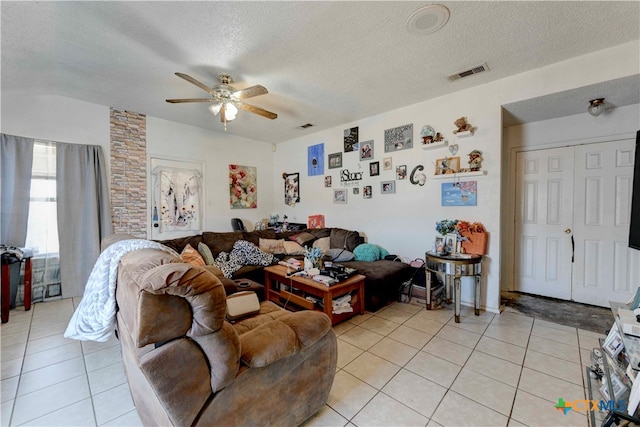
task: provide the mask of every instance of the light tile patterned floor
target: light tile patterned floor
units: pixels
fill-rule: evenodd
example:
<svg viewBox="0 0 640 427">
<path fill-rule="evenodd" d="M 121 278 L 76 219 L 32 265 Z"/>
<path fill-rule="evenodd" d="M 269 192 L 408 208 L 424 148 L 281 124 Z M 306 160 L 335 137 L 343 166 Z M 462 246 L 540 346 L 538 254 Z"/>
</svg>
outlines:
<svg viewBox="0 0 640 427">
<path fill-rule="evenodd" d="M 597 343 L 598 334 L 510 313 L 498 315 L 484 312 L 476 318 L 470 308 L 464 308 L 461 323 L 455 324 L 451 310 L 446 307 L 433 311 L 407 304 L 395 303 L 379 311 L 359 316 L 336 326 L 334 330 L 338 338 L 338 366 L 333 387 L 326 407 L 307 422 L 305 426 L 545 426 L 588 426 L 587 416 L 572 410 L 566 415 L 553 408 L 559 397 L 569 400 L 585 399 L 584 365 L 589 363 L 589 352 Z M 10 322 L 1 326 L 1 425 L 62 426 L 142 426 L 132 401 L 123 368 L 118 343 L 114 338 L 105 343 L 81 342 L 65 339 L 62 335 L 78 301 L 69 299 L 34 305 L 27 313 L 20 307 L 10 312 Z"/>
</svg>

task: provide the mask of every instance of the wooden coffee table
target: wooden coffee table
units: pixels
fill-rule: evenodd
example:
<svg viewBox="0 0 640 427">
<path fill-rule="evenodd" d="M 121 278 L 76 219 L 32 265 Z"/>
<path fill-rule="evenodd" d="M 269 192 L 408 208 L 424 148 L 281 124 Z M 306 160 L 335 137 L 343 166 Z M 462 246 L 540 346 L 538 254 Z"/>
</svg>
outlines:
<svg viewBox="0 0 640 427">
<path fill-rule="evenodd" d="M 328 286 L 308 278 L 300 276 L 293 276 L 287 277 L 287 267 L 280 265 L 265 267 L 265 298 L 291 310 L 304 309 L 322 311 L 329 317 L 333 325 L 356 315 L 365 313 L 364 302 L 364 286 L 365 276 L 358 274 L 352 276 L 345 280 L 333 285 Z M 347 294 L 352 294 L 351 304 L 354 312 L 334 314 L 332 308 L 332 300 Z M 323 301 L 324 309 L 312 301 L 305 299 L 306 295 Z M 282 289 L 280 285 L 285 285 L 289 290 Z"/>
</svg>

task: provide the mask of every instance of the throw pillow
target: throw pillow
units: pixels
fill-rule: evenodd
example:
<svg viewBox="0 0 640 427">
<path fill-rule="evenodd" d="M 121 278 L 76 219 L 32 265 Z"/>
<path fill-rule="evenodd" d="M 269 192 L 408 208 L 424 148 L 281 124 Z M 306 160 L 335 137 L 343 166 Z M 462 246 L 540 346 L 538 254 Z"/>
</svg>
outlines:
<svg viewBox="0 0 640 427">
<path fill-rule="evenodd" d="M 289 240 L 294 241 L 300 245 L 304 247 L 305 246 L 311 245 L 317 238 L 313 235 L 307 232 L 303 232 L 289 237 Z"/>
<path fill-rule="evenodd" d="M 243 292 L 238 292 L 231 295 L 227 296 L 226 300 L 227 306 L 226 316 L 229 321 L 237 320 L 246 316 L 255 314 L 260 311 L 260 303 L 257 294 L 251 291 L 241 291 Z"/>
<path fill-rule="evenodd" d="M 333 262 L 343 262 L 350 261 L 354 259 L 354 253 L 351 252 L 345 249 L 333 248 L 329 250 L 328 255 Z"/>
<path fill-rule="evenodd" d="M 202 257 L 207 265 L 212 265 L 214 262 L 214 258 L 212 253 L 208 246 L 202 242 L 201 241 L 198 245 L 198 251 L 199 253 Z"/>
<path fill-rule="evenodd" d="M 323 253 L 323 254 L 327 254 L 329 252 L 330 248 L 330 237 L 325 237 L 319 239 L 314 242 L 313 243 L 312 247 L 316 248 L 317 247 L 321 249 Z"/>
<path fill-rule="evenodd" d="M 204 260 L 197 250 L 193 248 L 190 244 L 187 244 L 181 253 L 181 256 L 184 261 L 191 264 L 195 266 L 202 266 L 206 265 Z"/>
<path fill-rule="evenodd" d="M 341 248 L 346 249 L 352 251 L 361 243 L 363 243 L 363 240 L 357 231 L 354 231 L 337 228 L 332 228 L 330 235 L 330 248 Z"/>
<path fill-rule="evenodd" d="M 284 243 L 284 239 L 267 239 L 259 238 L 259 247 L 262 251 L 273 254 L 281 254 L 286 253 Z"/>
<path fill-rule="evenodd" d="M 354 250 L 354 255 L 356 260 L 361 261 L 365 261 L 372 262 L 383 258 L 381 255 L 381 248 L 377 245 L 366 243 L 364 243 L 357 246 Z M 386 250 L 384 251 L 388 254 Z"/>
<path fill-rule="evenodd" d="M 288 255 L 304 255 L 305 253 L 305 248 L 296 242 L 294 241 L 284 241 L 285 253 Z"/>
</svg>

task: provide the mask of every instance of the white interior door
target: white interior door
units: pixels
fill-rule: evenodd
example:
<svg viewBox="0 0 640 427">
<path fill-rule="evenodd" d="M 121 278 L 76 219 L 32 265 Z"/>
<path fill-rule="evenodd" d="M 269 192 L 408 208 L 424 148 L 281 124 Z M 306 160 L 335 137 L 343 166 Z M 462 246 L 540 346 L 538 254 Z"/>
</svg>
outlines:
<svg viewBox="0 0 640 427">
<path fill-rule="evenodd" d="M 569 300 L 571 296 L 572 253 L 571 234 L 573 219 L 573 175 L 574 151 L 572 147 L 559 148 L 522 152 L 517 153 L 516 164 L 516 174 L 515 263 L 515 289 L 523 292 Z"/>
<path fill-rule="evenodd" d="M 628 248 L 628 239 L 633 178 L 634 150 L 635 142 L 630 140 L 575 146 L 575 188 L 574 207 L 575 217 L 573 234 L 575 239 L 575 262 L 573 267 L 572 290 L 572 299 L 579 302 L 602 306 L 608 306 L 609 301 L 625 302 L 631 298 L 640 284 L 640 252 Z"/>
</svg>

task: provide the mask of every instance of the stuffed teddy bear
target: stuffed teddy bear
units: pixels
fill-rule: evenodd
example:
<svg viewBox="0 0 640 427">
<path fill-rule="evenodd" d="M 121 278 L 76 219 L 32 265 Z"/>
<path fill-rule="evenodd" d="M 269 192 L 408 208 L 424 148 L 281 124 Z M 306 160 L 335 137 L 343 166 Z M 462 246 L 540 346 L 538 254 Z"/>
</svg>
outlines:
<svg viewBox="0 0 640 427">
<path fill-rule="evenodd" d="M 457 130 L 454 130 L 453 133 L 456 134 L 461 132 L 465 132 L 470 131 L 473 135 L 473 132 L 477 129 L 468 123 L 467 122 L 465 117 L 461 117 L 455 121 L 454 124 L 457 128 Z"/>
</svg>

